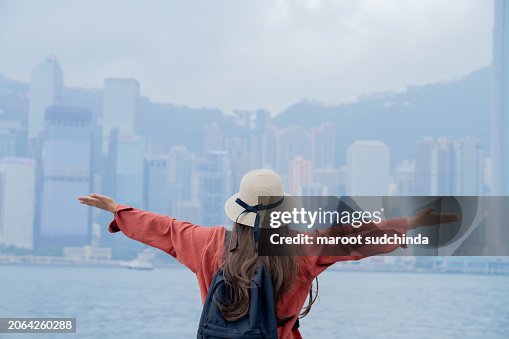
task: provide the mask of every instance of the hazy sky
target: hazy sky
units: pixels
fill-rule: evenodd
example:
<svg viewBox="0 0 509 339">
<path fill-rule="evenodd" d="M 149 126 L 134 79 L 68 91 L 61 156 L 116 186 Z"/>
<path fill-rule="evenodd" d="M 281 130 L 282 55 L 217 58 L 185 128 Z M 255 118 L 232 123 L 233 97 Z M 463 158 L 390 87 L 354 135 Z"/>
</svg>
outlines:
<svg viewBox="0 0 509 339">
<path fill-rule="evenodd" d="M 142 94 L 159 101 L 192 106 L 218 107 L 224 110 L 266 108 L 275 113 L 302 99 L 313 99 L 328 104 L 355 100 L 360 95 L 378 91 L 400 91 L 410 84 L 422 84 L 455 78 L 489 64 L 491 57 L 492 0 L 364 0 L 306 1 L 295 0 L 251 1 L 90 1 L 0 1 L 0 73 L 13 79 L 28 80 L 32 68 L 47 55 L 56 54 L 64 71 L 66 86 L 101 87 L 105 76 L 134 77 L 140 81 Z"/>
</svg>

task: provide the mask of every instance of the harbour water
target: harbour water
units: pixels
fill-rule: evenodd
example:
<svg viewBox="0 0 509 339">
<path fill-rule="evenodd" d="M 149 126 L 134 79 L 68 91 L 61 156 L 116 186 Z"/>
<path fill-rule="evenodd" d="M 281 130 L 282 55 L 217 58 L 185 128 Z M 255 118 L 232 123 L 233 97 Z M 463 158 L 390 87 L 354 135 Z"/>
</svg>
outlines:
<svg viewBox="0 0 509 339">
<path fill-rule="evenodd" d="M 509 276 L 414 273 L 353 272 L 327 271 L 320 278 L 320 299 L 315 305 L 310 315 L 301 320 L 301 333 L 306 338 L 506 338 L 509 332 Z M 201 310 L 201 302 L 195 276 L 184 268 L 156 269 L 152 271 L 141 271 L 115 267 L 0 266 L 0 317 L 77 317 L 77 334 L 0 334 L 1 338 L 61 338 L 69 336 L 77 338 L 191 338 L 195 336 Z"/>
</svg>

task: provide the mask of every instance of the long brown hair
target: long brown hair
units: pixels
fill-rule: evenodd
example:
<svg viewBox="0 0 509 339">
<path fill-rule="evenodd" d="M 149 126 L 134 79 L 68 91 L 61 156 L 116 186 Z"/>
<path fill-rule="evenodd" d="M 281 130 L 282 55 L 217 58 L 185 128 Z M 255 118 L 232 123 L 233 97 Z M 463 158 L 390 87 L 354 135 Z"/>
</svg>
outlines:
<svg viewBox="0 0 509 339">
<path fill-rule="evenodd" d="M 240 319 L 248 313 L 249 309 L 249 289 L 252 278 L 256 270 L 260 265 L 264 265 L 270 275 L 272 281 L 274 297 L 276 302 L 282 299 L 285 293 L 289 291 L 297 281 L 299 270 L 305 269 L 296 256 L 258 256 L 257 252 L 253 250 L 254 246 L 253 228 L 239 223 L 234 223 L 233 227 L 232 234 L 226 247 L 226 255 L 222 266 L 224 278 L 229 288 L 229 304 L 223 304 L 217 301 L 218 306 L 226 320 L 233 321 Z M 311 288 L 309 292 L 308 304 L 304 307 L 299 315 L 300 319 L 308 314 L 312 305 L 316 300 L 318 293 L 318 280 L 316 280 L 316 289 Z M 284 321 L 291 318 L 296 315 L 284 315 L 280 320 Z"/>
</svg>

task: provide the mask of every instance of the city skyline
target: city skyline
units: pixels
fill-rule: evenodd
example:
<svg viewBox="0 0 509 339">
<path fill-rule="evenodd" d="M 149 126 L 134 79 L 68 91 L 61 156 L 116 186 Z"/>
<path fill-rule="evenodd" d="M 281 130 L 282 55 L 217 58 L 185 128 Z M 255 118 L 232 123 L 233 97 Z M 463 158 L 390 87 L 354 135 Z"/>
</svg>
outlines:
<svg viewBox="0 0 509 339">
<path fill-rule="evenodd" d="M 142 96 L 144 83 L 133 77 L 106 76 L 102 81 L 103 87 L 93 96 L 70 96 L 64 84 L 66 69 L 61 67 L 56 56 L 51 56 L 34 65 L 27 99 L 17 106 L 26 111 L 26 122 L 21 115 L 11 120 L 8 113 L 2 121 L 2 156 L 34 160 L 36 177 L 32 192 L 26 193 L 35 201 L 33 215 L 34 225 L 32 229 L 35 247 L 88 245 L 92 242 L 92 224 L 105 224 L 110 216 L 77 205 L 73 198 L 92 191 L 104 193 L 125 204 L 152 210 L 205 225 L 227 224 L 221 202 L 234 193 L 243 173 L 258 168 L 271 168 L 280 173 L 288 191 L 296 195 L 480 195 L 493 194 L 497 175 L 490 175 L 498 160 L 492 161 L 482 134 L 413 135 L 413 144 L 407 144 L 404 155 L 389 133 L 381 133 L 369 126 L 360 134 L 349 134 L 338 117 L 321 113 L 321 118 L 307 123 L 301 118 L 281 123 L 266 110 L 235 110 L 234 115 L 225 115 L 220 111 L 203 111 L 186 120 L 173 121 L 148 116 L 147 98 Z M 413 101 L 398 102 L 392 94 L 374 94 L 362 100 L 367 105 L 380 98 L 384 100 L 373 112 L 395 107 L 411 108 L 417 103 Z M 504 51 L 505 17 L 497 17 L 493 30 L 495 57 Z M 106 239 L 106 229 L 101 229 L 102 240 L 95 240 L 98 245 L 122 246 L 122 240 Z M 403 131 L 412 120 L 391 120 Z M 202 119 L 195 130 L 190 129 L 194 118 Z M 504 111 L 494 110 L 494 117 L 504 117 Z M 478 115 L 489 114 L 484 110 L 473 111 Z M 172 139 L 172 133 L 186 137 Z M 502 67 L 497 61 L 494 57 L 494 67 Z M 80 214 L 80 222 L 72 222 Z M 509 76 L 502 74 L 502 82 Z M 186 119 L 180 113 L 178 119 Z"/>
<path fill-rule="evenodd" d="M 64 105 L 61 100 L 47 100 L 49 106 L 45 112 L 45 127 L 27 143 L 42 166 L 38 166 L 38 185 L 33 194 L 37 202 L 34 214 L 36 239 L 35 244 L 53 244 L 69 245 L 90 243 L 91 224 L 107 222 L 103 215 L 95 213 L 83 219 L 81 240 L 76 240 L 77 234 L 57 234 L 66 228 L 65 223 L 57 227 L 57 219 L 71 223 L 76 206 L 73 197 L 87 191 L 84 186 L 65 193 L 60 205 L 67 206 L 61 213 L 51 212 L 53 204 L 43 207 L 59 192 L 67 177 L 81 173 L 87 178 L 84 182 L 91 190 L 103 192 L 126 204 L 156 211 L 206 225 L 223 224 L 227 222 L 219 202 L 234 192 L 235 185 L 244 173 L 257 167 L 270 167 L 280 172 L 290 193 L 303 195 L 328 194 L 368 195 L 419 194 L 437 195 L 474 194 L 488 194 L 484 167 L 488 165 L 479 138 L 468 136 L 459 139 L 437 138 L 423 138 L 417 143 L 414 158 L 392 164 L 390 147 L 378 140 L 355 140 L 347 149 L 337 149 L 335 144 L 336 124 L 327 121 L 315 126 L 290 125 L 285 127 L 275 127 L 267 111 L 239 111 L 235 124 L 244 129 L 247 135 L 235 136 L 227 134 L 222 125 L 215 122 L 206 126 L 203 135 L 203 144 L 199 150 L 192 151 L 186 148 L 186 144 L 157 147 L 135 133 L 134 122 L 143 112 L 140 108 L 140 85 L 135 79 L 105 78 L 102 108 L 99 117 L 86 109 Z M 36 79 L 29 94 L 31 98 L 41 93 L 50 93 L 52 97 L 61 97 L 63 72 L 54 57 L 33 68 L 37 70 L 43 65 L 49 65 L 53 70 Z M 72 152 L 69 142 L 81 143 L 86 139 L 90 152 Z M 82 125 L 82 119 L 88 119 L 85 139 L 71 130 Z M 74 157 L 85 166 L 81 168 L 67 162 Z M 338 164 L 335 159 L 338 153 L 346 153 L 346 159 Z M 420 142 L 430 144 L 423 154 L 418 152 Z M 406 170 L 406 182 L 400 182 L 400 167 Z M 50 92 L 40 83 L 55 86 Z M 51 132 L 50 128 L 60 128 L 60 132 Z M 464 173 L 469 174 L 468 179 L 463 179 Z M 418 191 L 423 184 L 426 191 Z M 86 118 L 78 118 L 85 113 Z"/>
</svg>

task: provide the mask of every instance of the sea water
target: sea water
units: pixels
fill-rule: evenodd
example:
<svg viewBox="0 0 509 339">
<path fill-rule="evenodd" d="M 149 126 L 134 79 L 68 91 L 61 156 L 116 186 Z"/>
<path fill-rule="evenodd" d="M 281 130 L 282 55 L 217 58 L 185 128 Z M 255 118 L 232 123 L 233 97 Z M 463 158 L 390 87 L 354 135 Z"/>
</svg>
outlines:
<svg viewBox="0 0 509 339">
<path fill-rule="evenodd" d="M 463 275 L 420 273 L 344 272 L 335 270 L 323 272 L 319 281 L 319 299 L 308 316 L 301 320 L 301 333 L 306 338 L 507 338 L 509 333 L 509 276 Z M 201 301 L 195 275 L 184 268 L 169 268 L 150 271 L 129 270 L 124 268 L 40 266 L 0 266 L 0 317 L 75 317 L 77 321 L 77 334 L 0 334 L 4 338 L 195 338 L 201 310 Z"/>
</svg>

